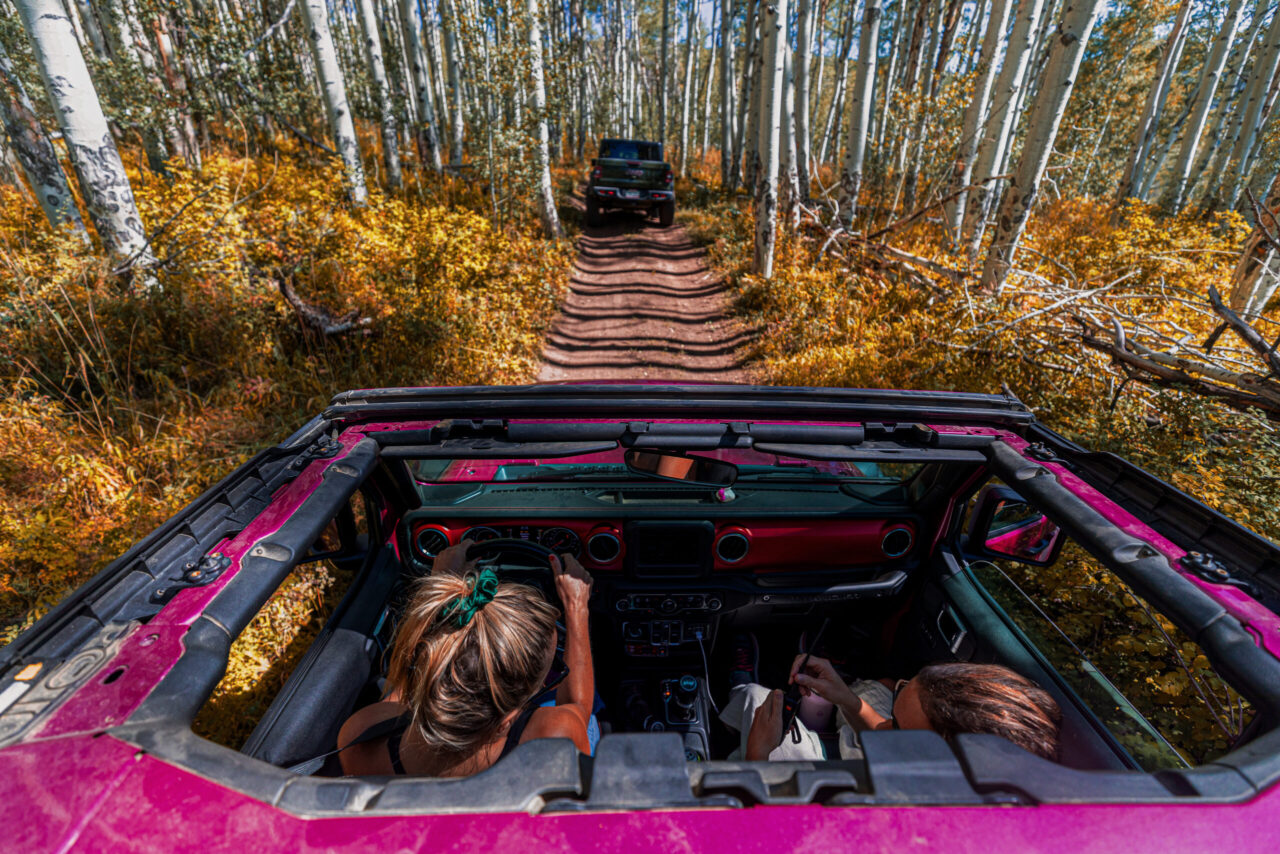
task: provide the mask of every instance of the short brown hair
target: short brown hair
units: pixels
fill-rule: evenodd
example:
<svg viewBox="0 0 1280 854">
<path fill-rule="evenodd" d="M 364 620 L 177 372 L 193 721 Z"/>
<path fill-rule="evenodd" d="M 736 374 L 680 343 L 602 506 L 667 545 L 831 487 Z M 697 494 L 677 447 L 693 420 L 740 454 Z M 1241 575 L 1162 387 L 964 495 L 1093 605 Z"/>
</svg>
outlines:
<svg viewBox="0 0 1280 854">
<path fill-rule="evenodd" d="M 492 600 L 479 609 L 464 626 L 441 616 L 449 604 L 472 591 L 477 580 L 474 565 L 468 564 L 458 573 L 438 572 L 418 580 L 393 642 L 388 677 L 412 712 L 412 724 L 426 743 L 441 754 L 464 755 L 478 749 L 493 738 L 504 718 L 530 700 L 540 689 L 549 663 L 557 613 L 538 590 L 522 584 L 500 583 Z"/>
<path fill-rule="evenodd" d="M 1000 735 L 1032 753 L 1054 761 L 1058 758 L 1061 712 L 1056 702 L 1039 686 L 1008 668 L 999 665 L 952 662 L 932 665 L 924 668 L 916 675 L 922 708 L 933 729 L 946 739 L 960 733 L 986 733 Z"/>
</svg>

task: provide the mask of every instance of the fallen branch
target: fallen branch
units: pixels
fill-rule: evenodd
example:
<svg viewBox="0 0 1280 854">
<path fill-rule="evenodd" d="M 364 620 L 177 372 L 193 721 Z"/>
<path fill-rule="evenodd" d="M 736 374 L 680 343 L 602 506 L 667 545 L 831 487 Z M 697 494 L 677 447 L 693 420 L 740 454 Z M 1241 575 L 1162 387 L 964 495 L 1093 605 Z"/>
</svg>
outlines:
<svg viewBox="0 0 1280 854">
<path fill-rule="evenodd" d="M 1216 287 L 1211 285 L 1209 291 L 1209 299 L 1215 311 L 1245 343 L 1267 362 L 1272 374 L 1280 375 L 1280 356 L 1271 345 L 1269 345 L 1259 332 L 1224 303 Z"/>
<path fill-rule="evenodd" d="M 279 290 L 298 316 L 304 327 L 325 337 L 341 335 L 357 331 L 362 335 L 372 335 L 372 330 L 368 328 L 372 323 L 372 317 L 360 317 L 359 309 L 354 309 L 336 318 L 325 308 L 304 301 L 297 294 L 287 276 L 281 276 L 276 280 Z"/>
</svg>

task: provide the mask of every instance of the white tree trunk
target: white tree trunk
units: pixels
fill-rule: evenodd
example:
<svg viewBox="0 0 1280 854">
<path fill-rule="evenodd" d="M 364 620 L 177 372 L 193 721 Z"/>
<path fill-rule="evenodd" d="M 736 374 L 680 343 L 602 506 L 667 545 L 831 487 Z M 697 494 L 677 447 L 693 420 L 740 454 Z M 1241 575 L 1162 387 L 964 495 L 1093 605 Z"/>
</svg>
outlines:
<svg viewBox="0 0 1280 854">
<path fill-rule="evenodd" d="M 298 0 L 321 85 L 323 98 L 335 148 L 343 164 L 344 178 L 352 204 L 359 206 L 367 204 L 367 191 L 363 166 L 346 93 L 345 83 L 339 64 L 329 25 L 326 0 Z"/>
<path fill-rule="evenodd" d="M 971 179 L 981 183 L 980 188 L 968 193 L 964 223 L 970 263 L 976 262 L 992 201 L 998 197 L 994 183 L 986 180 L 996 174 L 1005 159 L 1005 153 L 1012 145 L 1013 130 L 1017 120 L 1016 106 L 1020 101 L 1020 94 L 1028 85 L 1028 70 L 1033 57 L 1045 0 L 1020 0 L 1004 60 L 993 91 L 990 115 L 983 131 Z"/>
<path fill-rule="evenodd" d="M 87 242 L 87 234 L 54 146 L 38 117 L 25 88 L 16 74 L 4 49 L 0 45 L 0 121 L 11 143 L 11 147 L 31 189 L 51 225 L 55 228 L 67 224 Z"/>
<path fill-rule="evenodd" d="M 1188 180 L 1191 174 L 1194 158 L 1211 110 L 1220 79 L 1228 58 L 1229 50 L 1245 10 L 1245 0 L 1232 0 L 1202 68 L 1196 104 L 1183 138 L 1181 148 L 1170 179 L 1163 206 L 1171 213 L 1177 213 L 1185 203 Z"/>
<path fill-rule="evenodd" d="M 449 59 L 448 68 L 448 80 L 452 101 L 453 114 L 450 123 L 451 140 L 449 164 L 454 167 L 461 166 L 464 152 L 464 98 L 460 66 L 462 61 L 457 31 L 460 19 L 460 11 L 455 0 L 442 0 L 441 4 L 443 33 L 446 53 Z"/>
<path fill-rule="evenodd" d="M 1183 0 L 1173 28 L 1168 37 L 1160 66 L 1149 90 L 1143 112 L 1136 127 L 1128 159 L 1117 193 L 1116 202 L 1118 206 L 1128 198 L 1139 195 L 1138 188 L 1142 185 L 1146 170 L 1150 165 L 1147 161 L 1158 127 L 1161 114 L 1187 33 L 1187 24 L 1191 8 L 1191 0 Z"/>
<path fill-rule="evenodd" d="M 974 84 L 973 96 L 964 113 L 960 143 L 953 171 L 952 186 L 948 196 L 955 197 L 944 206 L 950 227 L 949 237 L 957 246 L 961 240 L 967 195 L 964 189 L 971 183 L 982 127 L 987 111 L 996 66 L 999 60 L 1012 0 L 993 0 L 986 31 L 982 44 L 978 76 Z"/>
<path fill-rule="evenodd" d="M 1257 224 L 1246 242 L 1240 259 L 1233 273 L 1229 301 L 1231 306 L 1247 318 L 1256 318 L 1260 316 L 1280 286 L 1280 248 L 1271 243 L 1266 233 L 1280 234 L 1280 172 L 1273 180 L 1266 198 L 1260 207 L 1264 221 Z"/>
<path fill-rule="evenodd" d="M 997 218 L 997 225 L 982 277 L 982 290 L 991 293 L 998 293 L 1007 277 L 1033 205 L 1063 117 L 1090 34 L 1104 0 L 1073 0 L 1064 10 L 1062 19 L 1052 39 L 1049 57 L 1039 96 L 1032 108 L 1022 154 Z"/>
<path fill-rule="evenodd" d="M 694 0 L 690 0 L 686 26 L 685 65 L 684 83 L 682 92 L 679 171 L 682 176 L 688 175 L 688 158 L 691 102 L 694 96 L 694 80 L 693 73 L 697 58 L 694 49 L 698 32 L 697 4 Z"/>
<path fill-rule="evenodd" d="M 720 102 L 721 124 L 720 147 L 722 187 L 729 188 L 732 177 L 731 163 L 734 133 L 732 96 L 733 92 L 733 46 L 732 26 L 734 11 L 733 0 L 723 0 L 724 6 L 720 21 Z M 692 2 L 694 7 L 696 17 L 696 2 Z"/>
<path fill-rule="evenodd" d="M 809 72 L 815 13 L 815 7 L 811 0 L 799 0 L 797 15 L 797 45 L 793 65 L 795 113 L 794 117 L 797 179 L 800 199 L 807 202 L 810 196 L 810 180 L 809 167 L 811 156 L 811 136 L 809 124 Z"/>
<path fill-rule="evenodd" d="M 671 0 L 661 0 L 661 10 L 660 61 L 658 111 L 658 142 L 665 143 L 668 130 L 668 102 L 670 91 L 670 73 L 669 69 L 670 41 L 670 6 Z"/>
<path fill-rule="evenodd" d="M 529 50 L 531 70 L 533 119 L 536 127 L 537 145 L 536 155 L 537 159 L 538 206 L 544 232 L 547 237 L 560 238 L 562 233 L 555 202 L 550 169 L 548 130 L 546 118 L 546 104 L 547 100 L 544 75 L 543 47 L 541 33 L 540 13 L 538 0 L 528 0 L 529 30 Z"/>
<path fill-rule="evenodd" d="M 1250 165 L 1249 157 L 1259 132 L 1265 120 L 1264 108 L 1270 86 L 1280 64 L 1280 10 L 1278 10 L 1256 55 L 1252 77 L 1239 112 L 1239 132 L 1225 165 L 1224 184 L 1229 189 L 1223 199 L 1228 209 L 1234 208 L 1239 200 Z"/>
<path fill-rule="evenodd" d="M 758 190 L 761 158 L 760 138 L 762 121 L 761 111 L 762 93 L 766 85 L 765 75 L 766 37 L 764 25 L 768 16 L 766 10 L 767 0 L 753 0 L 754 21 L 748 21 L 748 27 L 755 30 L 755 48 L 751 58 L 752 67 L 750 105 L 746 126 L 744 160 L 744 173 L 746 186 L 754 197 Z"/>
<path fill-rule="evenodd" d="M 149 266 L 154 262 L 124 167 L 110 132 L 87 67 L 76 43 L 70 21 L 58 0 L 17 0 L 17 5 L 56 116 L 92 222 L 105 248 L 118 264 Z"/>
<path fill-rule="evenodd" d="M 747 176 L 751 174 L 751 151 L 755 145 L 754 119 L 757 99 L 753 90 L 758 85 L 757 62 L 760 46 L 757 34 L 757 10 L 758 0 L 748 0 L 743 65 L 740 81 L 733 153 L 728 191 L 735 191 L 743 173 L 744 148 Z M 747 186 L 748 191 L 754 191 L 754 184 L 749 180 Z"/>
<path fill-rule="evenodd" d="M 853 89 L 848 100 L 849 135 L 840 180 L 839 208 L 841 216 L 851 221 L 856 212 L 867 144 L 868 127 L 873 106 L 880 22 L 882 13 L 881 0 L 866 0 L 863 13 L 858 60 Z"/>
<path fill-rule="evenodd" d="M 108 53 L 102 30 L 95 15 L 89 0 L 73 0 L 78 11 L 85 31 L 93 47 L 94 53 L 99 60 L 108 60 Z"/>
<path fill-rule="evenodd" d="M 373 84 L 381 122 L 381 137 L 388 187 L 399 188 L 402 182 L 398 143 L 397 121 L 392 103 L 382 51 L 382 41 L 372 0 L 359 0 L 361 23 L 365 44 L 365 53 Z"/>
<path fill-rule="evenodd" d="M 787 21 L 787 0 L 778 0 L 774 3 L 762 6 L 761 27 L 765 42 L 763 72 L 761 77 L 760 124 L 765 132 L 761 134 L 760 168 L 756 183 L 755 234 L 753 269 L 756 274 L 767 279 L 772 277 L 777 229 L 777 188 L 780 159 L 781 122 L 783 105 L 783 82 L 786 40 L 784 29 Z"/>
<path fill-rule="evenodd" d="M 414 101 L 420 124 L 416 134 L 422 165 L 428 165 L 438 173 L 443 167 L 436 125 L 433 94 L 427 59 L 423 47 L 423 29 L 417 0 L 398 0 L 401 22 L 406 42 L 406 52 L 414 95 Z"/>
<path fill-rule="evenodd" d="M 779 206 L 783 218 L 794 226 L 798 224 L 799 210 L 799 193 L 797 159 L 797 142 L 794 127 L 795 100 L 793 55 L 784 39 L 783 50 L 784 56 L 783 93 L 783 103 L 779 143 Z"/>
</svg>

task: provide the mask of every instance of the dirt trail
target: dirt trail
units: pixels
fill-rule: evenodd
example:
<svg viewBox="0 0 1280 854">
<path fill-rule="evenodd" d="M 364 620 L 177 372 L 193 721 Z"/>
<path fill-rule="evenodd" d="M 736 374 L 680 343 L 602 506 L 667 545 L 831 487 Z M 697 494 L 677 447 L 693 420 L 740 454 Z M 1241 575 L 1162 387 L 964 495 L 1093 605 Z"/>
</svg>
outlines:
<svg viewBox="0 0 1280 854">
<path fill-rule="evenodd" d="M 726 286 L 706 267 L 705 254 L 680 227 L 661 228 L 656 222 L 628 212 L 606 213 L 600 226 L 586 228 L 580 238 L 570 292 L 548 336 L 539 381 L 606 379 L 664 379 L 745 382 L 743 347 L 753 334 L 726 315 Z"/>
</svg>

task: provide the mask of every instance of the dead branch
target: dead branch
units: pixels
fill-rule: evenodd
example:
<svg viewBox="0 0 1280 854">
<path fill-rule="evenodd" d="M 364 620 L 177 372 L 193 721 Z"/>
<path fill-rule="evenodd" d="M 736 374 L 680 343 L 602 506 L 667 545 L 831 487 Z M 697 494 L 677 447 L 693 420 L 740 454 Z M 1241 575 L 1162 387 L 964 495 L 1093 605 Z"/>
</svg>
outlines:
<svg viewBox="0 0 1280 854">
<path fill-rule="evenodd" d="M 359 309 L 354 309 L 336 318 L 325 308 L 306 302 L 299 297 L 293 287 L 288 276 L 282 275 L 277 278 L 277 284 L 281 293 L 296 313 L 305 328 L 313 332 L 327 337 L 341 335 L 354 332 L 367 336 L 372 334 L 372 330 L 368 328 L 372 323 L 372 317 L 360 317 Z"/>
<path fill-rule="evenodd" d="M 1272 374 L 1280 375 L 1280 356 L 1252 326 L 1224 303 L 1216 287 L 1211 285 L 1209 291 L 1209 299 L 1215 311 L 1245 343 L 1267 362 Z"/>
</svg>

